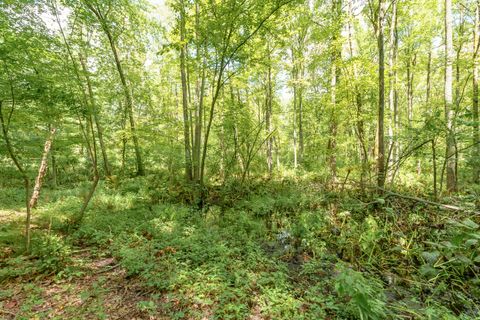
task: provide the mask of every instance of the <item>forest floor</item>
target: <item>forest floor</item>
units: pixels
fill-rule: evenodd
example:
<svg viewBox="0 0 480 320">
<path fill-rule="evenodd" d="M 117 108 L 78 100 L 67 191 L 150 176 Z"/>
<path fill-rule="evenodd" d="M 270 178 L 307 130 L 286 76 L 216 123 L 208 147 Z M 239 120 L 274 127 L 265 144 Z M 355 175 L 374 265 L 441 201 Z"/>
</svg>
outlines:
<svg viewBox="0 0 480 320">
<path fill-rule="evenodd" d="M 32 251 L 30 255 L 22 254 L 23 210 L 21 188 L 3 188 L 0 200 L 0 319 L 480 319 L 480 314 L 480 220 L 475 214 L 446 211 L 407 199 L 374 195 L 363 195 L 353 190 L 330 190 L 313 181 L 260 182 L 242 186 L 235 184 L 210 190 L 206 207 L 201 211 L 188 204 L 190 192 L 186 186 L 161 184 L 156 178 L 127 179 L 116 187 L 102 183 L 81 226 L 73 227 L 70 222 L 81 203 L 81 197 L 88 185 L 57 189 L 44 189 L 39 206 L 34 212 Z M 474 210 L 479 196 L 472 191 L 458 197 L 443 200 Z"/>
</svg>

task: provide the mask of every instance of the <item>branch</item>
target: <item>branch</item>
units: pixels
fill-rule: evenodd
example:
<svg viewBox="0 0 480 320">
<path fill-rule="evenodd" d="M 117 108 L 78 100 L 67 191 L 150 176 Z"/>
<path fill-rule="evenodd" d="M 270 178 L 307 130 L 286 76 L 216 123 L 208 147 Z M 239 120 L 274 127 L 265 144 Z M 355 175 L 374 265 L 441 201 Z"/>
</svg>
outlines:
<svg viewBox="0 0 480 320">
<path fill-rule="evenodd" d="M 461 212 L 472 213 L 476 215 L 480 215 L 480 212 L 473 210 L 467 209 L 453 205 L 445 204 L 424 199 L 412 196 L 401 194 L 388 190 L 378 187 L 373 187 L 384 192 L 388 195 L 397 197 L 411 200 L 429 205 L 439 207 L 443 209 L 457 211 Z"/>
</svg>

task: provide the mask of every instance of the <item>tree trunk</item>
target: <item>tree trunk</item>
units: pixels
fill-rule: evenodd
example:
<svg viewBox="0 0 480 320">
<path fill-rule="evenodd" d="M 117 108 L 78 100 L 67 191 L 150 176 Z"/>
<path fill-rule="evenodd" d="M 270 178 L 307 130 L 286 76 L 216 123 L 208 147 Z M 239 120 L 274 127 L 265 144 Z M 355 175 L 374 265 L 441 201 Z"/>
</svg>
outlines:
<svg viewBox="0 0 480 320">
<path fill-rule="evenodd" d="M 93 117 L 97 131 L 100 148 L 101 149 L 104 166 L 105 174 L 107 177 L 111 176 L 111 172 L 103 136 L 103 130 L 100 122 L 97 108 L 89 74 L 89 72 L 85 63 L 83 56 L 79 55 L 79 58 L 82 68 L 86 81 L 89 99 L 91 105 L 91 109 L 93 114 Z"/>
<path fill-rule="evenodd" d="M 44 150 L 41 161 L 37 177 L 36 178 L 35 183 L 32 195 L 29 204 L 31 208 L 35 208 L 40 194 L 40 190 L 42 185 L 43 179 L 47 171 L 48 156 L 50 151 L 55 132 L 56 132 L 56 128 L 52 128 L 46 141 L 44 146 Z"/>
<path fill-rule="evenodd" d="M 195 34 L 197 43 L 196 48 L 196 56 L 197 66 L 201 68 L 201 78 L 200 83 L 197 77 L 196 86 L 195 123 L 193 146 L 193 172 L 194 180 L 198 183 L 200 178 L 201 144 L 203 117 L 204 100 L 205 90 L 205 81 L 206 77 L 205 68 L 205 61 L 202 61 L 202 55 L 200 43 L 200 15 L 198 3 L 195 3 Z"/>
<path fill-rule="evenodd" d="M 303 118 L 303 83 L 300 83 L 298 90 L 298 140 L 299 144 L 298 157 L 298 163 L 301 164 L 303 163 L 304 151 L 304 141 Z M 300 80 L 304 81 L 303 80 L 304 74 L 304 69 L 302 63 L 299 67 L 300 71 Z"/>
<path fill-rule="evenodd" d="M 436 150 L 436 142 L 435 138 L 431 140 L 432 157 L 433 169 L 433 187 L 434 199 L 435 201 L 438 197 L 437 184 L 437 169 Z"/>
<path fill-rule="evenodd" d="M 297 144 L 297 94 L 298 96 L 297 89 L 297 70 L 295 64 L 295 54 L 293 48 L 292 50 L 292 56 L 293 68 L 292 72 L 293 84 L 293 146 L 294 164 L 294 168 L 296 169 L 298 165 Z"/>
<path fill-rule="evenodd" d="M 134 119 L 133 110 L 134 106 L 132 97 L 129 86 L 128 86 L 124 72 L 119 56 L 117 47 L 112 34 L 105 18 L 102 12 L 97 8 L 91 5 L 87 2 L 84 2 L 87 6 L 94 14 L 97 18 L 103 29 L 108 39 L 114 58 L 116 67 L 119 75 L 126 100 L 126 106 L 128 114 L 136 158 L 137 172 L 137 176 L 143 176 L 145 172 L 141 154 L 141 149 L 139 143 Z"/>
<path fill-rule="evenodd" d="M 452 0 L 445 0 L 445 108 L 446 136 L 446 162 L 447 188 L 448 192 L 456 192 L 455 155 L 455 143 L 454 120 L 453 97 L 453 34 L 452 29 L 453 25 L 452 12 Z"/>
<path fill-rule="evenodd" d="M 184 133 L 185 164 L 185 173 L 187 181 L 192 181 L 193 177 L 192 170 L 191 147 L 190 146 L 190 126 L 188 106 L 188 92 L 186 74 L 185 70 L 186 68 L 186 52 L 185 33 L 185 18 L 184 5 L 182 0 L 182 7 L 180 10 L 180 39 L 181 43 L 180 60 L 181 81 L 182 85 L 182 105 L 183 111 Z"/>
<path fill-rule="evenodd" d="M 58 183 L 57 178 L 58 180 L 58 172 L 55 154 L 55 149 L 53 141 L 52 141 L 50 153 L 51 159 L 51 175 L 52 185 L 53 187 L 57 187 Z M 52 129 L 51 125 L 50 126 L 50 123 L 48 128 L 50 132 Z"/>
<path fill-rule="evenodd" d="M 91 185 L 89 191 L 84 199 L 83 203 L 78 215 L 73 222 L 76 225 L 80 224 L 83 220 L 87 208 L 94 194 L 98 184 L 99 180 L 98 166 L 97 157 L 97 151 L 95 133 L 93 125 L 93 120 L 91 114 L 93 110 L 89 110 L 89 114 L 88 114 L 86 119 L 87 123 L 87 128 L 90 127 L 91 136 L 91 140 L 92 144 L 90 146 L 89 136 L 83 126 L 79 116 L 79 123 L 84 136 L 85 141 L 92 160 L 93 180 Z"/>
<path fill-rule="evenodd" d="M 266 110 L 265 115 L 266 129 L 266 133 L 269 137 L 266 142 L 267 156 L 267 169 L 270 176 L 272 174 L 273 164 L 273 138 L 271 134 L 272 130 L 271 120 L 272 114 L 272 102 L 273 98 L 272 77 L 272 63 L 270 55 L 270 48 L 268 48 L 269 52 L 269 61 L 267 79 L 267 87 Z"/>
<path fill-rule="evenodd" d="M 397 66 L 398 50 L 397 11 L 397 1 L 393 1 L 392 6 L 392 14 L 390 32 L 390 49 L 389 62 L 390 66 L 389 75 L 389 107 L 390 111 L 389 134 L 390 145 L 389 148 L 392 151 L 390 159 L 389 167 L 390 168 L 397 162 L 398 156 L 398 149 L 399 143 L 396 141 L 398 133 L 398 101 L 397 78 Z"/>
<path fill-rule="evenodd" d="M 479 63 L 478 50 L 480 38 L 480 0 L 477 0 L 476 2 L 474 34 L 474 54 L 473 61 L 474 59 L 473 72 L 473 105 L 472 109 L 473 119 L 473 143 L 474 145 L 472 153 L 473 178 L 472 180 L 476 183 L 480 183 L 480 144 L 479 101 L 479 96 L 478 98 L 479 90 L 478 80 L 479 68 Z"/>
<path fill-rule="evenodd" d="M 331 94 L 331 109 L 330 129 L 330 134 L 328 146 L 329 158 L 329 165 L 330 167 L 332 180 L 335 181 L 336 179 L 337 168 L 336 153 L 337 124 L 336 115 L 336 87 L 338 78 L 337 77 L 337 65 L 336 67 L 337 59 L 337 55 L 338 54 L 334 53 L 333 62 L 331 69 L 331 88 L 330 86 Z"/>
<path fill-rule="evenodd" d="M 337 151 L 336 149 L 337 145 L 337 129 L 338 125 L 337 120 L 337 87 L 340 77 L 340 72 L 339 63 L 341 60 L 341 45 L 337 42 L 341 35 L 341 28 L 343 28 L 343 21 L 334 32 L 332 43 L 333 50 L 332 57 L 331 75 L 330 84 L 331 82 L 330 91 L 331 104 L 330 133 L 328 146 L 329 158 L 329 163 L 332 181 L 336 181 L 337 173 L 337 159 L 336 155 Z M 335 19 L 341 19 L 342 12 L 342 0 L 332 0 L 332 9 Z"/>
<path fill-rule="evenodd" d="M 407 115 L 409 127 L 412 127 L 413 115 L 413 96 L 414 94 L 413 89 L 414 73 L 413 69 L 416 63 L 416 53 L 413 53 L 413 50 L 409 50 L 409 54 L 414 56 L 409 56 L 407 62 Z"/>
<path fill-rule="evenodd" d="M 428 54 L 427 71 L 427 78 L 426 97 L 426 108 L 427 106 L 428 110 L 432 110 L 431 109 L 428 104 L 429 104 L 430 100 L 431 86 L 431 73 L 432 55 L 432 48 L 430 48 L 430 50 Z"/>
<path fill-rule="evenodd" d="M 377 183 L 378 187 L 383 188 L 385 180 L 385 158 L 384 135 L 384 119 L 385 97 L 385 76 L 384 53 L 384 31 L 383 27 L 384 17 L 384 0 L 379 0 L 378 25 L 378 39 L 377 39 L 379 58 L 379 98 L 378 105 L 377 140 L 378 151 L 377 158 Z"/>
</svg>

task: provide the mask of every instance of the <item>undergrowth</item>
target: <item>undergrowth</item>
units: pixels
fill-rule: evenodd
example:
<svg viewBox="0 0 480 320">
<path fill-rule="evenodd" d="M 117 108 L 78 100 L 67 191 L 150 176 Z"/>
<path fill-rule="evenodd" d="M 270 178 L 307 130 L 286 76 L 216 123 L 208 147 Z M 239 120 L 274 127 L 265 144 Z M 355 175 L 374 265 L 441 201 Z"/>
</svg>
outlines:
<svg viewBox="0 0 480 320">
<path fill-rule="evenodd" d="M 81 226 L 75 229 L 69 228 L 69 217 L 79 208 L 78 190 L 47 190 L 42 194 L 41 205 L 35 212 L 34 249 L 29 256 L 21 255 L 21 249 L 13 245 L 13 238 L 20 239 L 20 228 L 14 235 L 6 228 L 0 229 L 0 239 L 6 248 L 2 253 L 0 281 L 33 281 L 40 276 L 52 274 L 70 279 L 84 276 L 75 265 L 74 252 L 80 248 L 92 248 L 114 258 L 125 271 L 127 279 L 134 279 L 142 284 L 146 297 L 136 306 L 146 316 L 161 316 L 171 319 L 245 319 L 253 315 L 266 319 L 479 319 L 480 228 L 477 216 L 448 212 L 391 197 L 370 198 L 353 191 L 328 190 L 311 181 L 262 181 L 242 186 L 234 184 L 209 189 L 207 201 L 202 211 L 197 209 L 187 189 L 180 183 L 172 187 L 152 177 L 127 180 L 116 185 L 102 184 Z M 4 208 L 15 207 L 15 201 L 9 199 Z"/>
</svg>

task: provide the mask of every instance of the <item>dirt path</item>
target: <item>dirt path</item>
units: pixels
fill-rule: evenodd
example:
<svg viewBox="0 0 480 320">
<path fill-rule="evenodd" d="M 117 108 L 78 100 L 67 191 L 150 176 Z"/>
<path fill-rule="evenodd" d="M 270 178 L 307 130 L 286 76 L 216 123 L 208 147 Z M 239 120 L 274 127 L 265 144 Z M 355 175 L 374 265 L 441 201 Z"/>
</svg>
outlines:
<svg viewBox="0 0 480 320">
<path fill-rule="evenodd" d="M 40 279 L 31 279 L 19 278 L 2 285 L 0 292 L 0 319 L 115 319 L 168 319 L 159 317 L 149 316 L 148 307 L 143 307 L 142 301 L 150 300 L 148 293 L 144 292 L 138 282 L 127 278 L 125 270 L 119 267 L 115 259 L 107 257 L 93 257 L 88 250 L 83 251 L 75 255 L 74 260 L 77 270 L 66 273 L 62 276 L 47 276 Z"/>
</svg>

